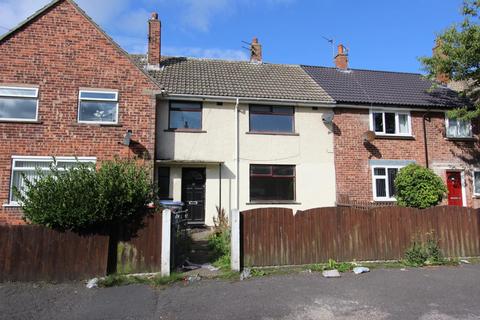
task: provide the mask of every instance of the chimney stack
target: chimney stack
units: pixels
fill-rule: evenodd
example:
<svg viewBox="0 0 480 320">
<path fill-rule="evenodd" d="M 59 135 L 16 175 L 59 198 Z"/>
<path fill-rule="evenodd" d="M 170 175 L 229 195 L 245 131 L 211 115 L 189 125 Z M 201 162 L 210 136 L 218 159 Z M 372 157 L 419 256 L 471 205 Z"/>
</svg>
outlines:
<svg viewBox="0 0 480 320">
<path fill-rule="evenodd" d="M 158 66 L 160 65 L 161 57 L 161 23 L 158 17 L 158 13 L 153 12 L 150 19 L 148 23 L 149 27 L 148 42 L 148 65 Z"/>
<path fill-rule="evenodd" d="M 251 46 L 250 48 L 251 52 L 250 62 L 257 63 L 262 63 L 262 47 L 258 40 L 259 39 L 255 37 L 252 41 Z"/>
<path fill-rule="evenodd" d="M 334 59 L 335 61 L 335 65 L 338 69 L 347 70 L 348 68 L 348 52 L 346 47 L 341 44 L 339 45 L 338 46 L 338 50 L 337 54 Z"/>
<path fill-rule="evenodd" d="M 450 78 L 448 74 L 444 73 L 441 72 L 437 70 L 435 75 L 437 82 L 438 82 L 445 85 L 449 83 L 450 82 Z M 444 58 L 445 56 L 440 47 L 442 43 L 442 40 L 437 38 L 435 46 L 433 49 L 433 56 L 435 57 Z"/>
</svg>

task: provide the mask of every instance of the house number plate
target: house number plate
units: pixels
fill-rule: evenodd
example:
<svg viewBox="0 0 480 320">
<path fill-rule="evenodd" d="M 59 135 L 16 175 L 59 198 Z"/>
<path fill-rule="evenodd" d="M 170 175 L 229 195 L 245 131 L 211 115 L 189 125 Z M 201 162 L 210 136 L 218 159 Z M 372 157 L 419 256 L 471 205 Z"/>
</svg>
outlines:
<svg viewBox="0 0 480 320">
<path fill-rule="evenodd" d="M 188 204 L 191 205 L 198 205 L 198 201 L 189 201 Z"/>
</svg>

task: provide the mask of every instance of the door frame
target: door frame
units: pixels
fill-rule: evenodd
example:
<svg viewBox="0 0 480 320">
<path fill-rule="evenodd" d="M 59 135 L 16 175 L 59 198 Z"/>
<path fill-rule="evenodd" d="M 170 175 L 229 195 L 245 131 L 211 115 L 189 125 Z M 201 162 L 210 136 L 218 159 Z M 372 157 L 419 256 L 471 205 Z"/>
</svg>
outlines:
<svg viewBox="0 0 480 320">
<path fill-rule="evenodd" d="M 206 215 L 206 209 L 207 189 L 206 191 L 207 183 L 207 169 L 206 167 L 198 166 L 182 166 L 181 169 L 181 186 L 180 195 L 182 203 L 184 200 L 184 171 L 187 170 L 201 170 L 203 171 L 204 179 L 204 186 L 203 190 L 204 194 L 203 207 L 203 221 L 197 220 L 199 221 L 191 221 L 193 220 L 188 221 L 189 226 L 190 225 L 205 225 Z"/>
<path fill-rule="evenodd" d="M 447 189 L 448 187 L 448 172 L 456 172 L 460 173 L 462 189 L 462 207 L 466 207 L 467 206 L 466 189 L 465 175 L 465 171 L 461 169 L 446 169 L 445 172 L 445 176 L 447 184 Z M 447 203 L 448 201 L 448 194 L 447 196 Z"/>
</svg>

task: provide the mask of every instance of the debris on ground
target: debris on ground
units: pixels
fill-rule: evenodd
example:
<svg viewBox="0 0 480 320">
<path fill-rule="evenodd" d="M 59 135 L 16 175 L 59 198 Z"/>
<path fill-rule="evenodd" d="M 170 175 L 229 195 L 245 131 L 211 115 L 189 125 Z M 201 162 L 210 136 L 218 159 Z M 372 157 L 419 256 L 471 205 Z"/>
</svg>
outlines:
<svg viewBox="0 0 480 320">
<path fill-rule="evenodd" d="M 211 264 L 210 263 L 202 264 L 198 264 L 190 262 L 188 259 L 186 259 L 181 268 L 185 271 L 190 271 L 200 269 L 206 269 L 213 272 L 221 270 L 219 268 L 215 267 Z"/>
<path fill-rule="evenodd" d="M 312 273 L 312 270 L 311 269 L 307 269 L 303 271 L 301 272 L 303 273 Z"/>
<path fill-rule="evenodd" d="M 399 270 L 403 271 L 407 271 L 407 269 L 406 268 L 402 268 Z"/>
<path fill-rule="evenodd" d="M 367 273 L 370 272 L 370 269 L 366 267 L 355 267 L 353 270 L 354 273 L 357 274 Z"/>
<path fill-rule="evenodd" d="M 249 268 L 244 268 L 240 275 L 240 280 L 242 281 L 251 277 L 252 276 L 251 273 L 251 269 Z"/>
<path fill-rule="evenodd" d="M 332 270 L 327 270 L 322 272 L 323 277 L 328 278 L 337 278 L 341 277 L 341 276 L 338 270 L 334 269 Z"/>
<path fill-rule="evenodd" d="M 202 279 L 201 278 L 199 274 L 195 275 L 193 275 L 185 277 L 183 280 L 185 285 L 188 285 L 192 283 L 198 282 Z"/>
<path fill-rule="evenodd" d="M 466 264 L 470 264 L 471 263 L 467 260 L 465 259 L 462 259 L 461 261 L 460 259 L 460 263 Z"/>
<path fill-rule="evenodd" d="M 86 286 L 89 290 L 90 289 L 98 287 L 98 283 L 99 279 L 98 278 L 95 278 L 91 279 L 87 282 Z"/>
</svg>

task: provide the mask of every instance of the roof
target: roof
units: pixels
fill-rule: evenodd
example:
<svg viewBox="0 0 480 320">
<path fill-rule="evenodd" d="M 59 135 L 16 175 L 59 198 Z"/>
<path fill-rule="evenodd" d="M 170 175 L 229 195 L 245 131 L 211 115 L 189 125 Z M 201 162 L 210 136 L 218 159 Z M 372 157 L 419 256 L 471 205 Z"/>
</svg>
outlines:
<svg viewBox="0 0 480 320">
<path fill-rule="evenodd" d="M 163 57 L 159 70 L 148 70 L 149 74 L 156 80 L 159 86 L 167 90 L 169 94 L 212 96 L 281 100 L 327 103 L 334 103 L 333 99 L 326 93 L 324 89 L 316 84 L 299 65 L 287 65 L 263 63 L 252 63 L 244 61 L 233 61 L 179 57 Z M 146 66 L 146 55 L 132 55 L 139 65 Z"/>
<path fill-rule="evenodd" d="M 307 66 L 302 66 L 305 71 L 338 103 L 364 104 L 383 105 L 387 106 L 391 105 L 408 107 L 417 106 L 430 108 L 452 108 L 465 106 L 466 101 L 460 98 L 457 92 L 443 86 L 435 85 L 434 82 L 424 78 L 421 74 L 353 69 L 345 70 L 329 67 Z"/>
</svg>

